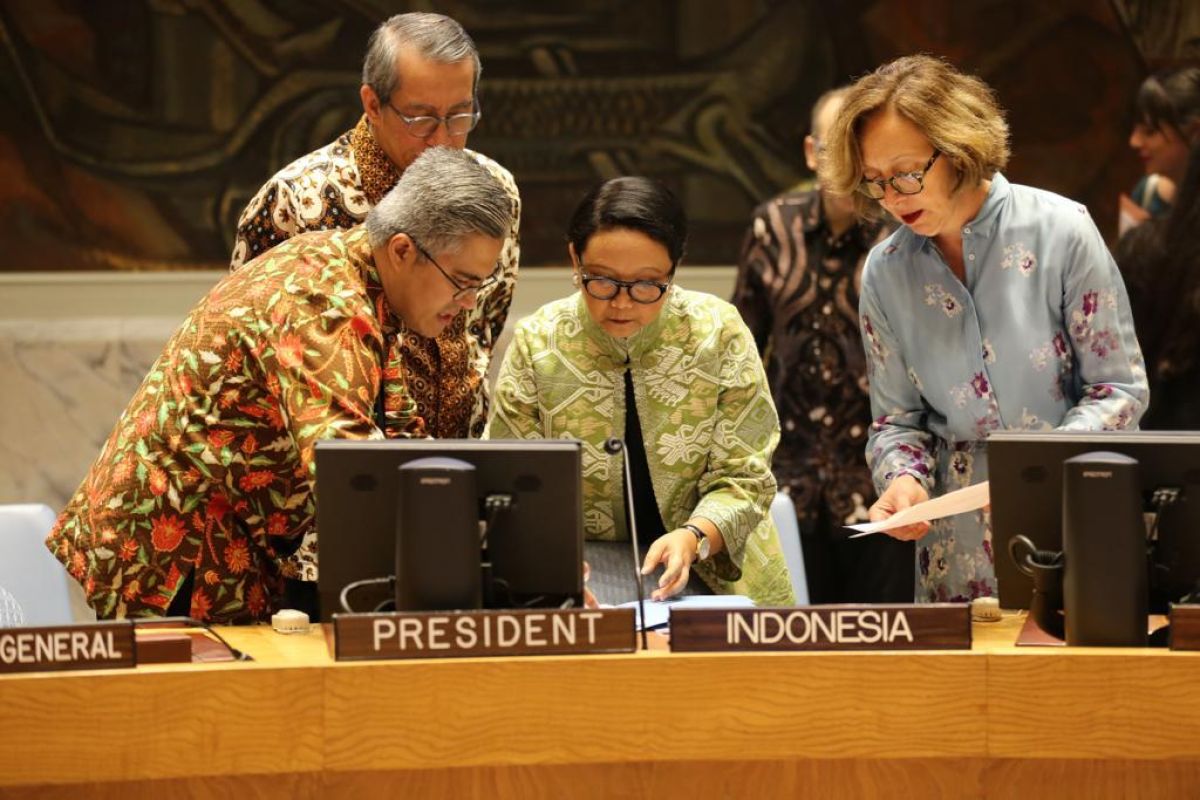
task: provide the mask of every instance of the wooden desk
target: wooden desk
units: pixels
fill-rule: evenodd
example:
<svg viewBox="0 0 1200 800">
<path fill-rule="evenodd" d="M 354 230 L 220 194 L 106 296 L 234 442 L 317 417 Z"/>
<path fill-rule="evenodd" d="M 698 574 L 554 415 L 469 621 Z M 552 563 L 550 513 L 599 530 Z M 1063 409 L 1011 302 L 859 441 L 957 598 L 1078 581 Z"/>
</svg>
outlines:
<svg viewBox="0 0 1200 800">
<path fill-rule="evenodd" d="M 254 655 L 255 663 L 142 667 L 135 671 L 0 676 L 0 797 L 338 797 L 675 797 L 1200 797 L 1200 653 L 1131 650 L 1013 648 L 1018 619 L 976 627 L 976 648 L 966 653 L 673 654 L 655 651 L 622 655 L 334 664 L 319 633 L 286 637 L 262 628 L 224 629 L 232 644 Z"/>
</svg>

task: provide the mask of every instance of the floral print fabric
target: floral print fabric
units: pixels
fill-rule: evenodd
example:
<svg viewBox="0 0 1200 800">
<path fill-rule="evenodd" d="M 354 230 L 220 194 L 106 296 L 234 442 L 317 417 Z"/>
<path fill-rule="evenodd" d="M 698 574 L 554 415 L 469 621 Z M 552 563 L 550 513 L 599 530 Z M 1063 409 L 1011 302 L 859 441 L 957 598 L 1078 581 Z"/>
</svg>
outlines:
<svg viewBox="0 0 1200 800">
<path fill-rule="evenodd" d="M 184 320 L 130 402 L 81 485 L 59 518 L 46 543 L 84 588 L 88 601 L 102 618 L 163 614 L 188 571 L 195 571 L 191 616 L 222 622 L 265 620 L 276 605 L 284 576 L 315 580 L 313 445 L 318 439 L 421 436 L 426 430 L 400 372 L 389 365 L 398 363 L 398 332 L 375 269 L 364 229 L 316 232 L 293 238 L 220 281 Z M 385 432 L 376 426 L 375 401 L 383 391 Z M 294 552 L 302 539 L 310 542 L 306 558 Z"/>
<path fill-rule="evenodd" d="M 369 211 L 397 182 L 401 176 L 375 141 L 365 114 L 356 127 L 325 147 L 304 156 L 280 170 L 254 196 L 240 217 L 231 264 L 232 270 L 301 232 L 351 227 L 363 221 Z M 501 254 L 501 273 L 497 282 L 479 294 L 475 308 L 459 314 L 440 336 L 430 340 L 411 332 L 404 333 L 401 351 L 418 409 L 432 435 L 445 439 L 481 435 L 487 416 L 486 384 L 471 379 L 472 375 L 486 375 L 493 348 L 505 324 L 518 272 L 520 197 L 510 172 L 481 154 L 467 151 L 504 186 L 513 203 L 513 222 Z"/>
<path fill-rule="evenodd" d="M 688 291 L 673 286 L 656 320 L 624 340 L 612 337 L 592 321 L 580 294 L 550 303 L 519 324 L 500 371 L 488 436 L 494 438 L 575 438 L 583 441 L 584 529 L 589 539 L 628 539 L 621 460 L 605 453 L 604 441 L 625 428 L 624 372 L 630 370 L 655 499 L 667 530 L 675 529 L 694 515 L 711 520 L 721 532 L 727 548 L 711 560 L 697 564 L 697 572 L 717 592 L 746 594 L 762 605 L 790 605 L 795 601 L 776 531 L 768 513 L 777 486 L 769 466 L 778 438 L 778 422 L 754 342 L 733 306 L 709 295 Z"/>
<path fill-rule="evenodd" d="M 1003 429 L 1102 430 L 1134 427 L 1148 404 L 1147 380 L 1122 279 L 1085 207 L 1048 192 L 1013 184 L 997 173 L 978 216 L 962 228 L 966 284 L 955 278 L 932 241 L 903 227 L 871 252 L 864 275 L 860 317 L 869 373 L 873 422 L 866 453 L 879 492 L 899 474 L 917 476 L 933 496 L 987 479 L 985 439 L 989 431 Z M 950 601 L 996 594 L 989 514 L 981 511 L 938 521 L 917 546 L 917 600 Z"/>
</svg>

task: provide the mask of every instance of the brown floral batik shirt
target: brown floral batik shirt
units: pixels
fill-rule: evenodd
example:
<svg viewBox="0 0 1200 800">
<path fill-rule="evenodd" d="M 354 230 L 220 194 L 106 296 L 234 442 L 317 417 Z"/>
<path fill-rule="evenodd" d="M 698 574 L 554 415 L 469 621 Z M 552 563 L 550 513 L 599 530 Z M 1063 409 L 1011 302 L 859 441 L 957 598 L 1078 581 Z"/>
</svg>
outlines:
<svg viewBox="0 0 1200 800">
<path fill-rule="evenodd" d="M 863 456 L 871 418 L 864 351 L 859 331 L 858 304 L 863 266 L 869 249 L 891 231 L 880 223 L 858 223 L 836 237 L 824 219 L 818 191 L 787 192 L 758 207 L 744 242 L 733 300 L 764 355 L 772 393 L 780 419 L 781 439 L 772 464 L 779 485 L 790 493 L 801 519 L 814 519 L 821 505 L 827 507 L 835 524 L 864 520 L 875 490 Z"/>
<path fill-rule="evenodd" d="M 233 269 L 295 235 L 308 231 L 350 227 L 364 220 L 367 213 L 397 182 L 400 175 L 373 137 L 367 118 L 363 116 L 357 126 L 326 146 L 304 156 L 280 170 L 259 190 L 240 217 L 231 265 Z M 502 251 L 500 280 L 479 294 L 475 308 L 460 313 L 441 335 L 431 340 L 410 332 L 404 334 L 401 351 L 408 369 L 409 386 L 431 436 L 439 438 L 460 438 L 481 435 L 487 416 L 486 386 L 468 379 L 471 374 L 486 375 L 492 350 L 505 324 L 518 272 L 520 198 L 511 174 L 497 163 L 473 151 L 467 151 L 503 185 L 512 200 L 513 222 Z"/>
<path fill-rule="evenodd" d="M 276 604 L 284 577 L 315 578 L 314 477 L 313 445 L 318 439 L 423 436 L 426 427 L 406 386 L 403 360 L 399 356 L 399 323 L 386 303 L 364 228 L 313 233 L 298 236 L 222 279 L 192 311 L 167 344 L 113 430 L 94 465 L 58 519 L 46 543 L 85 589 L 88 601 L 102 618 L 163 614 L 188 571 L 196 571 L 190 614 L 196 618 L 227 622 L 266 619 Z M 376 400 L 382 390 L 382 431 L 377 423 Z"/>
</svg>

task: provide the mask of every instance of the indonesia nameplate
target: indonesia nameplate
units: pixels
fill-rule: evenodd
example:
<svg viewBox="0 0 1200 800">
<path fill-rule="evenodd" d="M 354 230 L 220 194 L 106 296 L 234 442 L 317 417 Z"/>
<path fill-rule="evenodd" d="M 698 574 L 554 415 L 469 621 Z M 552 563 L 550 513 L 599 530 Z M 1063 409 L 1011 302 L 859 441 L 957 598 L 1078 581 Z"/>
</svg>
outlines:
<svg viewBox="0 0 1200 800">
<path fill-rule="evenodd" d="M 688 652 L 717 651 L 904 650 L 970 649 L 972 640 L 969 604 L 889 604 L 885 605 L 837 605 L 784 608 L 672 609 L 670 616 L 670 646 L 673 651 Z"/>
<path fill-rule="evenodd" d="M 335 659 L 356 660 L 546 655 L 631 652 L 635 649 L 633 609 L 546 609 L 542 610 L 420 612 L 341 614 L 333 615 Z"/>
<path fill-rule="evenodd" d="M 1170 625 L 1170 650 L 1190 651 L 1200 650 L 1200 604 L 1180 604 L 1171 606 L 1169 615 Z"/>
<path fill-rule="evenodd" d="M 135 648 L 133 624 L 128 620 L 63 626 L 14 628 L 0 629 L 0 673 L 130 668 L 135 666 Z"/>
</svg>

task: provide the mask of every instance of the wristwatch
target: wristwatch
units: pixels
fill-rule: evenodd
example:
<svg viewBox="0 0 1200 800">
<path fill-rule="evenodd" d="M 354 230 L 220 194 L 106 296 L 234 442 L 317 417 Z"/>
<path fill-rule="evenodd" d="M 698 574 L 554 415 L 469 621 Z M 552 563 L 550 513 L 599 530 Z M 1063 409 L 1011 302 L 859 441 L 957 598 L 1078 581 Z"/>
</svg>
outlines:
<svg viewBox="0 0 1200 800">
<path fill-rule="evenodd" d="M 701 561 L 706 560 L 710 554 L 711 544 L 709 539 L 703 531 L 697 525 L 690 523 L 684 523 L 681 527 L 690 531 L 697 537 L 697 547 L 696 560 Z"/>
</svg>

